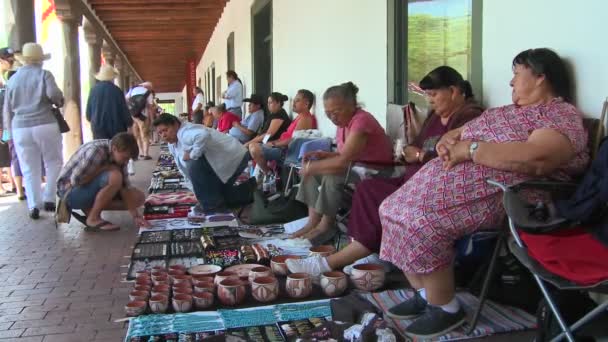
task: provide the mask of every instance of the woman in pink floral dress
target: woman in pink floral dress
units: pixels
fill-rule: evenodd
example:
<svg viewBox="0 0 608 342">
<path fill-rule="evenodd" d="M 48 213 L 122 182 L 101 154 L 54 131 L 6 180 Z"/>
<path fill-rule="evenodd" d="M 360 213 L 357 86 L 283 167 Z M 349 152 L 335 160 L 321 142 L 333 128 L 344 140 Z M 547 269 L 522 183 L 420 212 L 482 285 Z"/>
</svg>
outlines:
<svg viewBox="0 0 608 342">
<path fill-rule="evenodd" d="M 393 263 L 403 271 L 416 292 L 414 297 L 390 309 L 388 315 L 401 319 L 419 317 L 405 330 L 408 335 L 425 338 L 440 336 L 464 323 L 465 315 L 454 295 L 453 258 L 454 260 L 454 241 L 469 233 L 498 226 L 504 216 L 499 190 L 487 184 L 485 179 L 493 179 L 510 185 L 538 176 L 566 179 L 583 171 L 588 162 L 587 135 L 583 127 L 581 113 L 569 103 L 571 87 L 563 61 L 556 53 L 548 49 L 531 49 L 518 54 L 513 61 L 512 98 L 514 104 L 487 110 L 478 118 L 446 134 L 437 145 L 439 157 L 429 162 L 398 190 L 386 199 L 379 208 L 383 229 L 380 258 Z"/>
</svg>

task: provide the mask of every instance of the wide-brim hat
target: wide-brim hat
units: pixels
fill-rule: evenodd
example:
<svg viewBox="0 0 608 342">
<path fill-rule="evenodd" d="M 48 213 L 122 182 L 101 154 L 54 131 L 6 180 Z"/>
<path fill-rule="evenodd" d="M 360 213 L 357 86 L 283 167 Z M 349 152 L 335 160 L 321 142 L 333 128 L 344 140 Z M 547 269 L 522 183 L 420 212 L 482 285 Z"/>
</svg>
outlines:
<svg viewBox="0 0 608 342">
<path fill-rule="evenodd" d="M 251 95 L 249 98 L 243 99 L 243 102 L 248 102 L 256 104 L 262 106 L 264 105 L 264 99 L 261 95 L 255 94 L 251 94 Z"/>
<path fill-rule="evenodd" d="M 51 55 L 47 53 L 47 54 L 44 53 L 41 45 L 36 43 L 27 43 L 23 45 L 21 53 L 15 54 L 15 58 L 24 64 L 39 63 L 43 61 L 51 58 Z"/>
<path fill-rule="evenodd" d="M 95 76 L 96 79 L 100 81 L 110 81 L 114 80 L 117 76 L 118 75 L 118 71 L 113 67 L 109 65 L 102 65 L 99 71 Z"/>
</svg>

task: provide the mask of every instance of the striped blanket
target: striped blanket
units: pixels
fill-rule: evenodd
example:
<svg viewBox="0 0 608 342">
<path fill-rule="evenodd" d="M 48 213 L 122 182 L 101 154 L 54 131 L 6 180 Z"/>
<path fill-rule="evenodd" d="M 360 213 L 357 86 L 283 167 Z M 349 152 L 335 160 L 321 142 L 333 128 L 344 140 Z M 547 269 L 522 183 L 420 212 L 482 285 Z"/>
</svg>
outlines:
<svg viewBox="0 0 608 342">
<path fill-rule="evenodd" d="M 470 335 L 465 335 L 465 331 L 469 326 L 466 324 L 451 332 L 436 339 L 438 341 L 449 341 L 470 339 L 502 333 L 526 330 L 535 328 L 536 324 L 535 317 L 519 309 L 512 307 L 500 305 L 488 300 L 486 300 L 476 327 Z M 361 294 L 385 313 L 391 307 L 408 299 L 413 295 L 410 289 L 401 289 L 399 290 L 391 290 L 374 293 L 367 293 Z M 465 292 L 460 292 L 456 295 L 470 320 L 479 302 L 477 298 L 469 293 Z M 399 331 L 403 336 L 405 328 L 413 321 L 407 320 L 394 320 L 385 315 L 387 321 Z"/>
</svg>

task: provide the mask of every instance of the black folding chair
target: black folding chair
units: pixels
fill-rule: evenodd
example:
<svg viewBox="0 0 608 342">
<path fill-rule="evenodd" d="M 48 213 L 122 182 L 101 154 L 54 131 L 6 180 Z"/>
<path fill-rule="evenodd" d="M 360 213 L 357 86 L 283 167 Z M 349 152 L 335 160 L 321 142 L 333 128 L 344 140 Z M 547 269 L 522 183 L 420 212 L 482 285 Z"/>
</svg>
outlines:
<svg viewBox="0 0 608 342">
<path fill-rule="evenodd" d="M 508 218 L 509 231 L 512 239 L 508 244 L 510 250 L 523 265 L 530 270 L 541 291 L 544 298 L 560 327 L 562 331 L 558 336 L 554 337 L 551 341 L 561 341 L 564 337 L 569 341 L 575 341 L 573 332 L 608 309 L 608 301 L 600 304 L 577 321 L 569 326 L 564 319 L 547 285 L 551 284 L 560 290 L 570 290 L 608 293 L 608 278 L 591 286 L 580 286 L 571 281 L 549 271 L 545 268 L 530 255 L 527 248 L 521 239 L 517 227 L 535 231 L 540 234 L 554 230 L 569 223 L 566 219 L 550 213 L 547 217 L 539 217 L 533 213 L 537 208 L 520 196 L 521 190 L 543 190 L 557 197 L 567 196 L 574 191 L 576 184 L 547 181 L 530 181 L 511 186 L 507 186 L 492 180 L 488 180 L 489 184 L 499 187 L 503 192 L 503 202 Z"/>
</svg>

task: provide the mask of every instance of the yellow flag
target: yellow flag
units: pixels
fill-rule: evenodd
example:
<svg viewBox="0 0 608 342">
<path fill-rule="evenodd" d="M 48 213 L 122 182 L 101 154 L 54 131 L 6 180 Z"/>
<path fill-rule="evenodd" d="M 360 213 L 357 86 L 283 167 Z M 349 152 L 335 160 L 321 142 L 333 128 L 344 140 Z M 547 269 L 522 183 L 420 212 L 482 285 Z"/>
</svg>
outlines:
<svg viewBox="0 0 608 342">
<path fill-rule="evenodd" d="M 52 23 L 57 21 L 56 10 L 54 0 L 42 0 L 42 18 L 41 42 L 42 44 L 46 43 L 50 33 L 51 29 Z"/>
</svg>

